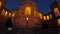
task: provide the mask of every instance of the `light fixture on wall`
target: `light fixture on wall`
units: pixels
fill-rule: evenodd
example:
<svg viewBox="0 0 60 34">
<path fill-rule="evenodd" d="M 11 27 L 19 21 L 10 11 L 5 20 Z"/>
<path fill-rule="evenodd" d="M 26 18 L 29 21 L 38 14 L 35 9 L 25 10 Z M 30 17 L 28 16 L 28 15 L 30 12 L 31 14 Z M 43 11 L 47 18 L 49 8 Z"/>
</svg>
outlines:
<svg viewBox="0 0 60 34">
<path fill-rule="evenodd" d="M 26 20 L 28 21 L 29 18 L 27 16 Z"/>
</svg>

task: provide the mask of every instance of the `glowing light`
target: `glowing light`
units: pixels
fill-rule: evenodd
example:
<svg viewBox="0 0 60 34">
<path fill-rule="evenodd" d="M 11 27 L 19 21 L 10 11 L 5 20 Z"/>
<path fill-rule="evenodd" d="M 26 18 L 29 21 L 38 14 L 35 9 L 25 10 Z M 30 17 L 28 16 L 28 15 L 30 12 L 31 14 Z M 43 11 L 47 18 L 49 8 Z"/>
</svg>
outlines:
<svg viewBox="0 0 60 34">
<path fill-rule="evenodd" d="M 9 11 L 9 16 L 10 18 L 11 14 Z"/>
<path fill-rule="evenodd" d="M 52 19 L 52 14 L 50 14 L 50 19 Z"/>
<path fill-rule="evenodd" d="M 36 18 L 36 11 L 34 11 L 34 15 Z"/>
<path fill-rule="evenodd" d="M 2 6 L 2 2 L 0 0 L 0 8 Z"/>
<path fill-rule="evenodd" d="M 3 8 L 1 15 L 5 15 L 5 10 Z"/>
<path fill-rule="evenodd" d="M 46 20 L 46 16 L 43 16 L 43 20 Z"/>
<path fill-rule="evenodd" d="M 49 16 L 47 14 L 47 20 L 49 20 Z"/>
<path fill-rule="evenodd" d="M 60 19 L 57 20 L 58 24 L 59 26 L 60 24 Z"/>
<path fill-rule="evenodd" d="M 28 21 L 29 18 L 27 16 L 26 20 Z"/>
<path fill-rule="evenodd" d="M 25 15 L 28 15 L 26 16 L 31 15 L 31 7 L 27 6 L 25 10 Z"/>
<path fill-rule="evenodd" d="M 38 12 L 37 11 L 37 16 L 40 17 L 40 13 Z"/>
<path fill-rule="evenodd" d="M 12 17 L 16 16 L 15 15 L 15 13 L 12 13 Z"/>
<path fill-rule="evenodd" d="M 5 15 L 6 17 L 8 13 L 8 12 L 6 10 Z"/>
<path fill-rule="evenodd" d="M 58 8 L 54 8 L 54 11 L 55 13 L 60 11 L 59 10 Z"/>
<path fill-rule="evenodd" d="M 8 27 L 8 30 L 11 31 L 13 29 L 10 27 Z"/>
<path fill-rule="evenodd" d="M 42 19 L 42 13 L 40 13 L 40 19 Z"/>
</svg>

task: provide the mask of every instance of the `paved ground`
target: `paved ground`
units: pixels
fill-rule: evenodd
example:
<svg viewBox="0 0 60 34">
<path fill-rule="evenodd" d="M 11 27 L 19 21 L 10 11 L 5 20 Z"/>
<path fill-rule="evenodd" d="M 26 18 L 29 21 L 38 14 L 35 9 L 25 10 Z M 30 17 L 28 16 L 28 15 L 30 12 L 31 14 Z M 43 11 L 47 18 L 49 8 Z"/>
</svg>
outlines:
<svg viewBox="0 0 60 34">
<path fill-rule="evenodd" d="M 44 29 L 33 29 L 35 30 L 31 29 L 33 30 L 29 29 L 19 29 L 15 27 L 14 26 L 12 31 L 8 31 L 7 27 L 0 27 L 0 34 L 60 34 L 60 28 L 56 28 Z"/>
</svg>

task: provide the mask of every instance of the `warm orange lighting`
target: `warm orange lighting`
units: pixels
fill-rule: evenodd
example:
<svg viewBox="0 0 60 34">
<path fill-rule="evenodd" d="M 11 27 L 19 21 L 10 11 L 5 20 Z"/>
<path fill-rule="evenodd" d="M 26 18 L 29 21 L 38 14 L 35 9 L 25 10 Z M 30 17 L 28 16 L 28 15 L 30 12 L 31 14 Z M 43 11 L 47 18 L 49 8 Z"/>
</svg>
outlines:
<svg viewBox="0 0 60 34">
<path fill-rule="evenodd" d="M 49 20 L 49 16 L 47 14 L 47 20 Z"/>
<path fill-rule="evenodd" d="M 57 20 L 58 24 L 59 26 L 60 24 L 60 19 Z"/>
<path fill-rule="evenodd" d="M 16 16 L 15 15 L 15 13 L 12 13 L 12 17 Z"/>
<path fill-rule="evenodd" d="M 37 14 L 35 10 L 34 12 L 34 16 L 36 17 L 36 13 Z"/>
<path fill-rule="evenodd" d="M 6 17 L 8 13 L 8 12 L 6 10 L 5 15 Z"/>
<path fill-rule="evenodd" d="M 60 12 L 58 12 L 59 17 L 60 16 Z"/>
<path fill-rule="evenodd" d="M 5 10 L 3 8 L 1 15 L 5 15 Z"/>
<path fill-rule="evenodd" d="M 40 15 L 38 11 L 37 14 L 38 18 Z"/>
<path fill-rule="evenodd" d="M 43 16 L 41 12 L 40 14 L 40 19 L 42 19 L 42 15 Z"/>
<path fill-rule="evenodd" d="M 43 20 L 46 20 L 46 16 L 43 16 Z"/>
<path fill-rule="evenodd" d="M 10 18 L 11 14 L 9 11 L 9 16 Z"/>
<path fill-rule="evenodd" d="M 54 8 L 54 11 L 55 13 L 60 11 L 59 10 L 58 8 Z"/>
<path fill-rule="evenodd" d="M 50 19 L 52 19 L 53 18 L 51 13 L 50 15 Z"/>
<path fill-rule="evenodd" d="M 2 2 L 0 0 L 0 8 L 2 6 Z"/>
<path fill-rule="evenodd" d="M 31 15 L 31 7 L 29 6 L 28 5 L 25 9 L 25 15 L 28 15 L 26 16 Z"/>
</svg>

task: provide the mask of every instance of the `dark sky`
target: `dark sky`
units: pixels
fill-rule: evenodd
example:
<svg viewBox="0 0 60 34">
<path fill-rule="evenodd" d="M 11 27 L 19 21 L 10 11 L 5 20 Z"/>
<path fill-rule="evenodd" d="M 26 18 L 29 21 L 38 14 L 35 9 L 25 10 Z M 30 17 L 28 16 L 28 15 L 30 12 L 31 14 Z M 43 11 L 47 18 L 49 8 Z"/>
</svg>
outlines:
<svg viewBox="0 0 60 34">
<path fill-rule="evenodd" d="M 50 6 L 54 1 L 55 3 L 55 0 L 31 0 L 36 3 L 37 7 L 37 10 L 40 11 L 41 11 L 45 14 L 51 11 Z M 5 7 L 6 8 L 11 11 L 13 10 L 11 9 L 16 9 L 20 6 L 18 5 L 23 1 L 21 0 L 7 0 L 6 4 L 4 5 Z M 56 0 L 59 2 L 60 0 Z"/>
</svg>

